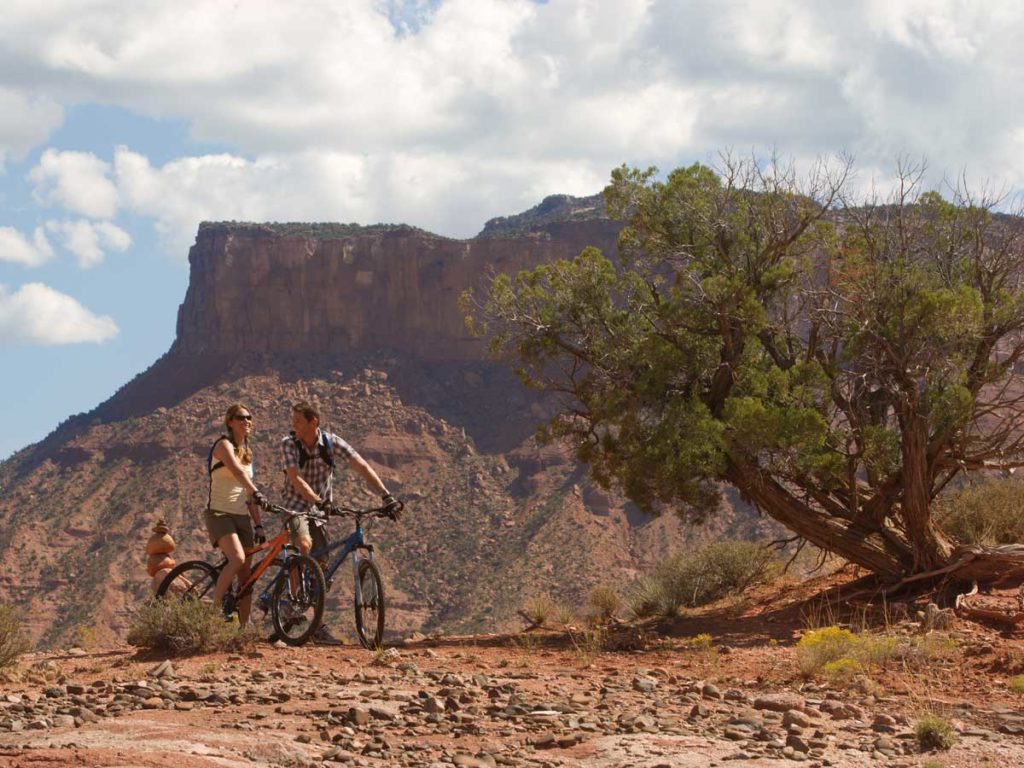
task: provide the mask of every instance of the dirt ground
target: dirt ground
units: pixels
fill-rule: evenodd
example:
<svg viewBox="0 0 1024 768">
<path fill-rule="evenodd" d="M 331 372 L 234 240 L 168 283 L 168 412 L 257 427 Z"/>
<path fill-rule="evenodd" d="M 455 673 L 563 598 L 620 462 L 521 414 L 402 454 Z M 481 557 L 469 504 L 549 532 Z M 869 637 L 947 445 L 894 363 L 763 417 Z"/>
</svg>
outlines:
<svg viewBox="0 0 1024 768">
<path fill-rule="evenodd" d="M 840 621 L 868 629 L 874 609 L 825 600 L 836 580 L 764 587 L 751 595 L 659 626 L 621 627 L 598 636 L 582 630 L 429 638 L 373 653 L 353 646 L 292 648 L 267 643 L 241 654 L 215 654 L 169 659 L 127 646 L 27 654 L 0 684 L 0 767 L 121 766 L 204 768 L 235 766 L 649 766 L 783 766 L 797 761 L 812 766 L 916 766 L 969 768 L 1024 765 L 1024 677 L 1024 642 L 992 628 L 956 620 L 946 629 L 923 633 L 908 607 L 886 606 L 887 623 L 873 632 L 913 651 L 895 655 L 845 678 L 800 674 L 796 642 L 809 629 Z M 916 731 L 928 717 L 950 728 L 952 749 L 923 750 Z"/>
</svg>

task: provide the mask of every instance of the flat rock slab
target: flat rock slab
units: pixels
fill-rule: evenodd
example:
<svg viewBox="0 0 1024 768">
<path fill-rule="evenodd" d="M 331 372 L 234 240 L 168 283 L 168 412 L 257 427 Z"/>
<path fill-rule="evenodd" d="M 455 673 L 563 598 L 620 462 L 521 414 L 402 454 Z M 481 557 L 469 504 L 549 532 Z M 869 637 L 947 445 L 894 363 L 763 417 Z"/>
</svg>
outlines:
<svg viewBox="0 0 1024 768">
<path fill-rule="evenodd" d="M 806 706 L 805 698 L 797 694 L 789 693 L 778 693 L 776 694 L 765 694 L 756 697 L 753 705 L 755 709 L 772 711 L 783 713 L 789 710 L 804 710 Z"/>
</svg>

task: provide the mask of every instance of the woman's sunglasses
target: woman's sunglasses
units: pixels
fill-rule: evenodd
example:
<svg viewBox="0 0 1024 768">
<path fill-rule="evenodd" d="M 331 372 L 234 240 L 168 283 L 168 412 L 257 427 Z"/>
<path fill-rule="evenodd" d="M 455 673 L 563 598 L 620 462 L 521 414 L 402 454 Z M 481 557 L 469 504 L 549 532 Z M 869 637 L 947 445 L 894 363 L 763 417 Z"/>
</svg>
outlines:
<svg viewBox="0 0 1024 768">
<path fill-rule="evenodd" d="M 248 414 L 242 415 L 237 413 L 233 418 L 237 420 L 242 420 L 251 422 L 253 419 L 252 415 Z"/>
</svg>

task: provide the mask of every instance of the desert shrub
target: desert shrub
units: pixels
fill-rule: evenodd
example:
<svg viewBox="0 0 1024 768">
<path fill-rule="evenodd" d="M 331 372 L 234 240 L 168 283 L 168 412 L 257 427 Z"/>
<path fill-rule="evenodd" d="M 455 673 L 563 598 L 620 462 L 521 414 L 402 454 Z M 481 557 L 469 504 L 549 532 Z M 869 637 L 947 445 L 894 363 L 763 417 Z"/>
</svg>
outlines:
<svg viewBox="0 0 1024 768">
<path fill-rule="evenodd" d="M 846 686 L 851 684 L 858 674 L 862 672 L 863 668 L 860 662 L 854 658 L 845 656 L 825 663 L 821 669 L 821 674 L 832 684 L 838 686 Z"/>
<path fill-rule="evenodd" d="M 954 744 L 956 740 L 954 730 L 951 724 L 945 719 L 933 714 L 929 714 L 921 718 L 915 726 L 915 735 L 921 751 L 940 750 L 949 750 Z"/>
<path fill-rule="evenodd" d="M 570 607 L 563 603 L 556 603 L 551 615 L 551 621 L 557 626 L 565 627 L 573 625 L 577 623 L 578 617 L 575 611 Z"/>
<path fill-rule="evenodd" d="M 796 645 L 797 667 L 805 677 L 820 674 L 836 683 L 852 677 L 855 672 L 883 666 L 895 659 L 910 668 L 923 668 L 937 660 L 950 658 L 956 654 L 956 641 L 948 636 L 930 635 L 919 637 L 888 636 L 869 633 L 854 633 L 848 629 L 832 625 L 807 632 Z"/>
<path fill-rule="evenodd" d="M 862 634 L 856 635 L 855 652 L 857 660 L 867 666 L 880 666 L 891 660 L 906 657 L 906 651 L 898 638 L 890 636 Z"/>
<path fill-rule="evenodd" d="M 609 623 L 622 608 L 623 601 L 617 590 L 609 585 L 601 585 L 596 587 L 589 593 L 587 601 L 587 616 L 593 624 L 600 625 Z"/>
<path fill-rule="evenodd" d="M 521 610 L 522 615 L 534 626 L 545 626 L 551 621 L 558 610 L 558 605 L 549 595 L 539 595 L 531 598 L 525 603 Z"/>
<path fill-rule="evenodd" d="M 668 602 L 666 586 L 654 576 L 650 575 L 642 578 L 633 586 L 632 591 L 628 599 L 628 609 L 635 618 L 646 618 L 664 613 L 674 616 L 674 610 L 667 611 Z"/>
<path fill-rule="evenodd" d="M 695 636 L 689 637 L 682 641 L 682 647 L 689 651 L 698 652 L 705 652 L 713 649 L 713 639 L 711 635 L 707 633 L 702 633 Z"/>
<path fill-rule="evenodd" d="M 240 629 L 235 622 L 226 622 L 220 612 L 212 610 L 207 604 L 197 601 L 181 600 L 151 600 L 144 604 L 137 612 L 130 627 L 127 639 L 130 644 L 176 654 L 200 653 L 233 650 L 241 650 L 251 647 L 257 639 L 254 629 Z"/>
<path fill-rule="evenodd" d="M 76 628 L 77 640 L 78 645 L 84 649 L 92 649 L 96 648 L 98 644 L 97 633 L 95 627 L 85 624 L 81 624 Z"/>
<path fill-rule="evenodd" d="M 1010 680 L 1009 687 L 1011 691 L 1017 694 L 1024 694 L 1024 675 L 1017 675 Z"/>
<path fill-rule="evenodd" d="M 856 636 L 848 630 L 835 626 L 830 626 L 808 632 L 801 638 L 796 647 L 797 664 L 801 674 L 809 677 L 823 669 L 826 665 L 845 658 L 854 659 L 857 642 Z"/>
<path fill-rule="evenodd" d="M 962 544 L 992 545 L 1024 542 L 1024 517 L 1020 513 L 1021 498 L 1024 487 L 1020 482 L 1011 478 L 989 478 L 976 485 L 968 486 L 957 494 L 944 499 L 937 505 L 936 518 L 943 530 Z"/>
<path fill-rule="evenodd" d="M 693 552 L 679 553 L 662 562 L 651 575 L 641 580 L 636 587 L 629 606 L 634 615 L 641 618 L 656 615 L 666 617 L 675 616 L 681 608 L 702 606 L 729 595 L 735 595 L 767 576 L 772 560 L 772 552 L 757 543 L 744 541 L 726 541 L 707 545 Z"/>
<path fill-rule="evenodd" d="M 22 625 L 21 617 L 17 610 L 12 606 L 0 603 L 0 668 L 13 665 L 19 656 L 28 651 L 32 645 L 30 638 Z"/>
</svg>

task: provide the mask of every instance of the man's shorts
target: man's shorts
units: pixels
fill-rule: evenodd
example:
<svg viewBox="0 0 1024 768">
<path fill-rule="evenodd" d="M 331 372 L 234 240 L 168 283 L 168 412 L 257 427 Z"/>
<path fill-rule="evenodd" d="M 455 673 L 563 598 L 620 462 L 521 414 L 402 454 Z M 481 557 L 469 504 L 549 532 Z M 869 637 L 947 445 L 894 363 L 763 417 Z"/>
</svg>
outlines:
<svg viewBox="0 0 1024 768">
<path fill-rule="evenodd" d="M 298 541 L 303 538 L 311 539 L 312 543 L 311 551 L 315 551 L 321 549 L 327 545 L 328 541 L 323 523 L 315 521 L 311 522 L 307 516 L 292 518 L 289 523 L 289 527 L 291 531 L 291 540 L 293 544 L 298 545 Z"/>
<path fill-rule="evenodd" d="M 211 543 L 214 547 L 218 547 L 218 542 L 222 537 L 233 533 L 237 534 L 243 548 L 248 549 L 254 547 L 254 532 L 251 518 L 248 514 L 240 515 L 216 512 L 208 508 L 204 514 L 204 520 Z"/>
</svg>

